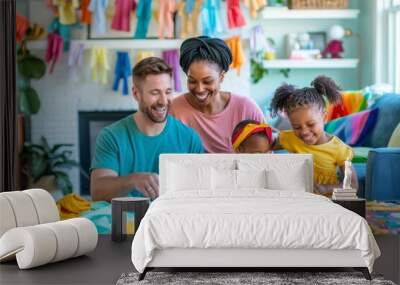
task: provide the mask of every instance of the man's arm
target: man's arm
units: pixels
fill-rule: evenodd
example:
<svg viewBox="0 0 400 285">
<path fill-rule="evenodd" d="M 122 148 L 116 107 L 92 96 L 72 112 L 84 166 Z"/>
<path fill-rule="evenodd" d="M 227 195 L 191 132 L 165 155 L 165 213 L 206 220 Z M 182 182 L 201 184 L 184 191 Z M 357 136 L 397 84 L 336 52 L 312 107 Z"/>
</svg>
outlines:
<svg viewBox="0 0 400 285">
<path fill-rule="evenodd" d="M 143 193 L 147 197 L 156 198 L 159 194 L 159 190 L 158 175 L 154 173 L 135 173 L 124 176 L 120 176 L 114 171 L 110 169 L 94 169 L 91 173 L 91 181 L 90 186 L 92 199 L 95 201 L 102 200 L 110 201 L 112 198 L 126 195 L 131 189 L 135 189 Z"/>
</svg>

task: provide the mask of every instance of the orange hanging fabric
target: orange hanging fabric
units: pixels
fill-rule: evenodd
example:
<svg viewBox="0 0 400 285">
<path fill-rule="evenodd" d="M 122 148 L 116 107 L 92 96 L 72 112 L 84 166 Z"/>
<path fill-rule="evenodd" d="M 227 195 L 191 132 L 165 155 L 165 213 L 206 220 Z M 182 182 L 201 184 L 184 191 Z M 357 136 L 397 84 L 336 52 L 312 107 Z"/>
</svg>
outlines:
<svg viewBox="0 0 400 285">
<path fill-rule="evenodd" d="M 250 16 L 251 14 L 252 18 L 256 18 L 257 16 L 257 12 L 262 8 L 267 5 L 266 0 L 244 0 L 245 5 L 250 9 Z"/>
<path fill-rule="evenodd" d="M 18 13 L 16 13 L 16 42 L 19 43 L 22 41 L 29 27 L 29 21 L 23 16 Z"/>
<path fill-rule="evenodd" d="M 230 67 L 236 69 L 238 76 L 240 73 L 240 69 L 243 64 L 244 64 L 245 60 L 245 58 L 241 40 L 240 36 L 235 36 L 233 37 L 225 40 L 226 43 L 230 49 L 232 53 L 232 63 Z"/>
<path fill-rule="evenodd" d="M 88 8 L 89 4 L 90 4 L 90 0 L 81 0 L 80 8 L 81 10 L 81 23 L 90 24 L 91 22 L 91 13 Z"/>
</svg>

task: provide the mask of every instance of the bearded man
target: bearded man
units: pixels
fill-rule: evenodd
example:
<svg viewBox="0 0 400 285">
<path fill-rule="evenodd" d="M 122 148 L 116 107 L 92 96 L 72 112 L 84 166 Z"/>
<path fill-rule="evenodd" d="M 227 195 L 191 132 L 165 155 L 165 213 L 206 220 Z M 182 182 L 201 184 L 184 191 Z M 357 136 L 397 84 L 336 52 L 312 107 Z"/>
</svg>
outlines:
<svg viewBox="0 0 400 285">
<path fill-rule="evenodd" d="M 138 103 L 138 111 L 102 129 L 96 140 L 95 154 L 91 166 L 91 195 L 93 200 L 103 200 L 110 201 L 113 197 L 128 196 L 143 196 L 154 198 L 159 196 L 159 182 L 158 178 L 159 168 L 159 155 L 163 153 L 204 153 L 204 148 L 199 136 L 196 132 L 168 114 L 173 95 L 172 82 L 172 68 L 161 59 L 156 57 L 150 57 L 144 59 L 136 64 L 133 69 L 133 86 L 132 90 L 133 96 Z"/>
</svg>

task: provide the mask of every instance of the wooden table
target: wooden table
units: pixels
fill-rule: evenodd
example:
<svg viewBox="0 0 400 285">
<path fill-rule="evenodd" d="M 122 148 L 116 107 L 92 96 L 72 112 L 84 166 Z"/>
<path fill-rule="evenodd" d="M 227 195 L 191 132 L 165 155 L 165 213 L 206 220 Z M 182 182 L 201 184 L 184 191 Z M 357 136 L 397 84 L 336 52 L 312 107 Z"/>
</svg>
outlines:
<svg viewBox="0 0 400 285">
<path fill-rule="evenodd" d="M 366 216 L 366 200 L 361 198 L 356 198 L 358 199 L 349 200 L 345 200 L 337 199 L 339 200 L 332 199 L 333 202 L 340 205 L 345 208 L 354 212 L 358 214 L 362 217 L 365 218 Z"/>
</svg>

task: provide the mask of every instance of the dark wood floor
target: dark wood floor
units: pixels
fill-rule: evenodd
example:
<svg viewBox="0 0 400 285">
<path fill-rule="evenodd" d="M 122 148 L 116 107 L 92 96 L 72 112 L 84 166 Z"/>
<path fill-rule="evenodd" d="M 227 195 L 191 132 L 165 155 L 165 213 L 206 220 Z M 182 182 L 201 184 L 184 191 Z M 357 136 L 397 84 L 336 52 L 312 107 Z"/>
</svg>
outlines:
<svg viewBox="0 0 400 285">
<path fill-rule="evenodd" d="M 99 235 L 99 245 L 95 251 L 87 255 L 27 270 L 19 270 L 15 261 L 0 264 L 0 285 L 35 284 L 115 284 L 119 277 L 122 273 L 134 271 L 130 255 L 132 237 L 123 242 L 117 243 L 112 242 L 110 235 Z M 374 271 L 378 273 L 384 274 L 385 278 L 400 284 L 400 235 L 375 236 L 383 255 L 376 261 Z"/>
<path fill-rule="evenodd" d="M 99 235 L 99 242 L 96 250 L 88 254 L 88 255 L 62 261 L 27 270 L 19 270 L 16 261 L 0 264 L 0 285 L 41 284 L 115 284 L 122 273 L 135 271 L 130 257 L 132 238 L 126 240 L 126 241 L 118 243 L 112 242 L 110 235 Z"/>
<path fill-rule="evenodd" d="M 384 275 L 385 279 L 391 280 L 397 284 L 400 284 L 400 235 L 376 235 L 375 238 L 378 244 L 381 251 L 381 257 L 376 260 L 373 271 Z"/>
</svg>

